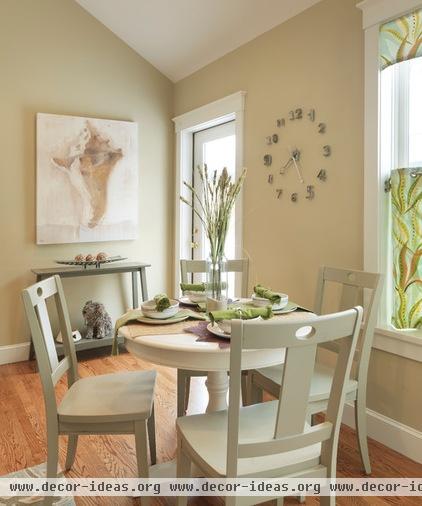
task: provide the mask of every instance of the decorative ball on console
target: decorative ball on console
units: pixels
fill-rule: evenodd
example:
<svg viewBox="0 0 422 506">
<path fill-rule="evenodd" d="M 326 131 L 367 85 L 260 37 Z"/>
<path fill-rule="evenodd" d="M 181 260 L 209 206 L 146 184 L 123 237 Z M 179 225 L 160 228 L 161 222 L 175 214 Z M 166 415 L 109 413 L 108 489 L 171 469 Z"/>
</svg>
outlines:
<svg viewBox="0 0 422 506">
<path fill-rule="evenodd" d="M 79 254 L 75 256 L 74 260 L 77 262 L 82 262 L 86 259 L 85 258 L 83 254 Z"/>
<path fill-rule="evenodd" d="M 95 259 L 94 255 L 90 254 L 88 254 L 87 256 L 86 254 L 85 261 L 86 262 L 91 262 L 95 260 Z"/>
<path fill-rule="evenodd" d="M 111 318 L 102 303 L 87 301 L 83 307 L 82 312 L 87 329 L 85 338 L 90 339 L 102 339 L 111 333 L 113 328 Z"/>
<path fill-rule="evenodd" d="M 103 262 L 107 260 L 108 255 L 104 252 L 101 252 L 97 254 L 96 259 L 99 262 Z"/>
</svg>

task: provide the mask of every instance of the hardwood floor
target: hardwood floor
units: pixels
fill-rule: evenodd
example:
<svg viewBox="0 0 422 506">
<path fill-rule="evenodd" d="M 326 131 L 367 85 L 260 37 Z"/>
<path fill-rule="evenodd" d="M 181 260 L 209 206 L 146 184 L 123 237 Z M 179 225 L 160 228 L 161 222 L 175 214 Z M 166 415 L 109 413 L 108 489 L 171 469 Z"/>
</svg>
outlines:
<svg viewBox="0 0 422 506">
<path fill-rule="evenodd" d="M 33 361 L 0 366 L 0 476 L 5 474 L 46 461 L 44 405 L 40 381 Z M 136 476 L 134 441 L 131 436 L 80 436 L 75 465 L 68 477 L 125 477 Z M 176 405 L 175 370 L 162 367 L 154 367 L 159 371 L 156 393 L 157 462 L 163 462 L 174 458 L 176 449 L 175 432 Z M 370 453 L 374 477 L 422 477 L 422 466 L 406 458 L 381 444 L 370 440 Z M 140 360 L 125 352 L 116 357 L 110 357 L 107 350 L 101 354 L 96 350 L 79 355 L 80 376 L 123 371 L 154 368 L 151 364 Z M 341 431 L 338 465 L 338 477 L 363 477 L 354 431 L 345 425 Z M 421 499 L 416 497 L 338 497 L 337 505 L 365 505 L 384 506 L 397 504 L 410 505 L 421 504 Z M 118 506 L 140 504 L 138 499 L 114 497 L 75 498 L 77 505 L 114 505 Z M 202 378 L 194 378 L 189 412 L 203 412 L 206 405 L 206 393 Z M 200 497 L 189 500 L 189 506 L 223 504 L 221 499 Z M 174 506 L 175 498 L 162 498 L 153 501 L 153 505 Z M 63 378 L 57 389 L 58 398 L 62 397 L 67 384 Z M 60 461 L 64 462 L 66 442 L 63 436 L 60 446 Z M 307 498 L 306 505 L 319 505 L 318 499 Z M 287 498 L 284 504 L 299 504 L 294 498 Z"/>
</svg>

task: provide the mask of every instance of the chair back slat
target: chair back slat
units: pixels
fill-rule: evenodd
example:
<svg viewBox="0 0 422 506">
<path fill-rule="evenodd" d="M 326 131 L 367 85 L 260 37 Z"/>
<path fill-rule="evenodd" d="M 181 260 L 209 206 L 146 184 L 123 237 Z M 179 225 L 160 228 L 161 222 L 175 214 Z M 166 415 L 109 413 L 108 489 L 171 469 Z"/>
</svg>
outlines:
<svg viewBox="0 0 422 506">
<path fill-rule="evenodd" d="M 44 341 L 45 349 L 47 353 L 50 365 L 51 372 L 55 370 L 59 364 L 52 331 L 49 317 L 45 300 L 41 299 L 36 305 L 35 307 Z"/>
<path fill-rule="evenodd" d="M 362 289 L 357 286 L 345 284 L 342 288 L 340 303 L 338 309 L 341 311 L 354 307 L 360 302 L 358 297 L 362 297 Z"/>
<path fill-rule="evenodd" d="M 312 345 L 326 343 L 350 335 L 350 330 L 353 326 L 355 321 L 355 310 L 349 310 L 337 313 L 319 316 L 310 316 L 305 320 L 301 318 L 280 322 L 280 319 L 276 318 L 265 321 L 260 320 L 242 321 L 246 327 L 243 337 L 243 349 L 271 349 L 295 347 L 304 347 Z M 238 326 L 238 321 L 236 320 L 231 323 Z M 280 325 L 282 324 L 282 335 L 280 332 Z"/>
<path fill-rule="evenodd" d="M 236 320 L 232 321 L 230 360 L 230 378 L 227 449 L 227 476 L 236 476 L 239 458 L 258 457 L 301 448 L 320 442 L 329 442 L 327 448 L 333 449 L 333 438 L 338 436 L 345 395 L 345 381 L 349 376 L 362 318 L 362 307 L 356 307 L 343 312 L 327 315 L 311 317 L 307 319 L 283 321 L 279 319 L 273 319 L 265 322 Z M 239 442 L 240 387 L 241 383 L 241 361 L 242 351 L 246 349 L 269 349 L 280 350 L 286 348 L 285 359 L 279 397 L 274 423 L 273 438 L 269 441 L 267 435 L 265 440 Z M 330 399 L 330 417 L 326 419 L 327 424 L 320 424 L 310 428 L 305 426 L 307 415 L 311 380 L 315 365 L 317 345 L 335 340 L 342 338 Z"/>
<path fill-rule="evenodd" d="M 376 289 L 378 284 L 379 274 L 356 270 L 337 268 L 325 266 L 322 267 L 324 280 L 340 283 L 344 285 L 349 285 L 364 288 Z"/>
<path fill-rule="evenodd" d="M 68 376 L 68 386 L 72 385 L 78 379 L 77 362 L 76 352 L 72 334 L 72 330 L 70 320 L 67 304 L 60 278 L 57 275 L 56 280 L 57 292 L 55 295 L 55 299 L 56 307 L 60 324 L 65 356 L 69 362 L 69 367 L 67 372 Z"/>
<path fill-rule="evenodd" d="M 57 293 L 57 288 L 54 277 L 50 277 L 25 289 L 25 291 L 29 296 L 31 301 L 34 306 L 38 304 L 40 301 L 45 300 Z"/>
<path fill-rule="evenodd" d="M 77 366 L 76 355 L 70 327 L 70 322 L 61 281 L 57 275 L 30 286 L 22 292 L 23 301 L 31 333 L 43 389 L 48 419 L 52 420 L 57 414 L 57 405 L 55 396 L 54 387 L 61 377 L 67 372 L 69 385 L 77 380 Z M 46 303 L 46 300 L 53 296 L 59 318 L 59 324 L 66 356 L 59 362 L 58 358 Z"/>
<path fill-rule="evenodd" d="M 291 347 L 287 349 L 286 353 L 280 390 L 276 424 L 274 434 L 275 439 L 302 433 L 305 425 L 307 408 L 317 346 L 316 344 L 304 347 Z"/>
<path fill-rule="evenodd" d="M 57 383 L 61 378 L 70 368 L 70 361 L 68 357 L 64 357 L 58 364 L 57 367 L 53 370 L 51 375 L 53 383 L 53 385 L 56 385 Z"/>
<path fill-rule="evenodd" d="M 248 286 L 249 264 L 249 259 L 234 259 L 232 260 L 227 260 L 227 272 L 241 274 L 241 297 L 248 297 Z M 207 264 L 206 260 L 189 260 L 184 259 L 180 260 L 181 276 L 181 283 L 189 283 L 188 274 L 193 273 L 193 274 L 206 273 L 207 271 Z"/>
</svg>

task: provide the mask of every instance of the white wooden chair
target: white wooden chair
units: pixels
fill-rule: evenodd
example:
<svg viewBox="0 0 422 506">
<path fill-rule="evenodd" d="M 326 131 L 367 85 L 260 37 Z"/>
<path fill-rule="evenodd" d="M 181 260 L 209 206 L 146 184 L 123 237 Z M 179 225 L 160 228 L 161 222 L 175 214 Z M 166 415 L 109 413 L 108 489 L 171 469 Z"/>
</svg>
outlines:
<svg viewBox="0 0 422 506">
<path fill-rule="evenodd" d="M 189 477 L 193 462 L 208 477 L 286 477 L 292 475 L 296 477 L 330 478 L 336 476 L 336 461 L 339 433 L 346 393 L 345 382 L 349 377 L 362 317 L 362 307 L 357 307 L 344 312 L 321 316 L 315 316 L 305 322 L 279 319 L 262 322 L 237 320 L 232 323 L 230 358 L 229 410 L 178 418 L 176 423 L 178 438 L 177 477 Z M 270 348 L 281 355 L 285 347 L 285 359 L 282 380 L 277 400 L 240 408 L 241 372 L 242 349 Z M 311 427 L 307 422 L 311 383 L 318 345 L 332 342 L 340 338 L 339 351 L 329 398 L 325 422 Z M 225 503 L 230 505 L 251 504 L 267 501 L 272 497 L 226 497 Z M 335 505 L 335 497 L 321 497 L 321 505 Z M 178 497 L 178 506 L 186 505 L 186 497 Z"/>
<path fill-rule="evenodd" d="M 339 306 L 339 310 L 349 309 L 358 303 L 364 289 L 368 290 L 368 304 L 357 352 L 354 357 L 355 365 L 352 375 L 346 382 L 347 401 L 354 401 L 355 411 L 356 427 L 361 457 L 366 474 L 371 474 L 371 469 L 367 441 L 366 412 L 366 392 L 368 368 L 379 301 L 382 289 L 382 278 L 380 274 L 321 266 L 318 278 L 315 303 L 315 314 L 322 314 L 324 297 L 328 283 L 336 283 L 341 285 L 341 294 Z M 279 389 L 280 373 L 283 365 L 252 371 L 248 375 L 248 403 L 262 402 L 262 390 L 277 396 Z M 333 368 L 317 361 L 311 385 L 310 404 L 311 415 L 326 410 L 334 371 Z M 334 352 L 338 351 L 337 343 L 332 343 L 324 347 Z"/>
<path fill-rule="evenodd" d="M 177 374 L 177 413 L 178 417 L 185 415 L 188 406 L 189 400 L 191 377 L 202 377 L 207 376 L 207 371 L 195 371 L 178 369 Z M 227 260 L 227 271 L 241 274 L 241 297 L 248 297 L 248 285 L 249 263 L 249 259 L 241 259 L 237 260 Z M 185 260 L 180 260 L 181 278 L 181 283 L 189 283 L 188 274 L 192 274 L 207 273 L 207 265 L 205 260 Z M 244 400 L 246 404 L 246 375 L 244 375 L 243 384 Z"/>
<path fill-rule="evenodd" d="M 65 469 L 70 469 L 74 461 L 79 435 L 98 434 L 134 434 L 139 477 L 148 477 L 149 470 L 147 452 L 147 430 L 149 434 L 151 461 L 156 461 L 153 401 L 156 371 L 129 372 L 79 378 L 74 343 L 71 336 L 71 328 L 67 306 L 60 278 L 54 276 L 23 290 L 23 301 L 31 332 L 44 394 L 47 428 L 47 478 L 57 477 L 59 435 L 68 435 L 68 445 Z M 46 299 L 54 296 L 66 355 L 59 363 L 46 304 Z M 68 389 L 61 403 L 57 404 L 55 393 L 55 384 L 67 372 Z M 52 504 L 53 497 L 46 497 L 44 504 Z M 145 497 L 142 504 L 148 504 L 149 500 Z"/>
</svg>

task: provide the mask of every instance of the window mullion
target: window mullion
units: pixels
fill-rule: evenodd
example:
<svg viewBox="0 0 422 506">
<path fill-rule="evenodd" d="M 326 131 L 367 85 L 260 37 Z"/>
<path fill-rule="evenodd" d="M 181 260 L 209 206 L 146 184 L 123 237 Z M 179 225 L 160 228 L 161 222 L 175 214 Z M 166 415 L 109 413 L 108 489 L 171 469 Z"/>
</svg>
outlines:
<svg viewBox="0 0 422 506">
<path fill-rule="evenodd" d="M 395 127 L 394 138 L 395 151 L 394 162 L 394 168 L 409 167 L 409 62 L 404 62 L 395 66 L 395 79 L 394 86 L 395 108 L 396 119 L 394 122 Z"/>
</svg>

